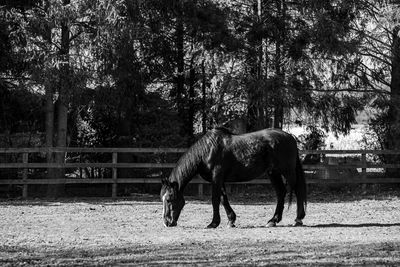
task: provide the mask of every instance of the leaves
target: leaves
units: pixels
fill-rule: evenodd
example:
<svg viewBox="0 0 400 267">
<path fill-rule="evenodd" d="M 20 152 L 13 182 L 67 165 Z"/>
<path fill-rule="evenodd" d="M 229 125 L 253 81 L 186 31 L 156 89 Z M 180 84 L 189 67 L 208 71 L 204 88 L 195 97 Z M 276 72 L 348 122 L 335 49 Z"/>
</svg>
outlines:
<svg viewBox="0 0 400 267">
<path fill-rule="evenodd" d="M 373 99 L 384 107 L 388 98 L 385 92 L 391 86 L 391 29 L 398 24 L 398 6 L 394 3 L 364 1 L 303 1 L 267 0 L 244 3 L 238 1 L 224 2 L 207 0 L 189 1 L 144 1 L 128 0 L 72 1 L 66 5 L 59 1 L 30 1 L 30 6 L 17 1 L 1 8 L 0 29 L 0 87 L 13 95 L 17 89 L 24 88 L 31 93 L 26 95 L 42 110 L 31 111 L 43 114 L 42 93 L 47 88 L 54 92 L 54 100 L 58 100 L 61 77 L 69 75 L 68 91 L 65 97 L 69 105 L 72 128 L 79 128 L 82 145 L 111 145 L 120 135 L 132 137 L 139 145 L 164 144 L 175 145 L 184 142 L 192 134 L 234 119 L 254 116 L 261 123 L 256 127 L 266 127 L 271 119 L 282 110 L 285 123 L 293 119 L 291 115 L 296 113 L 335 132 L 348 132 L 357 112 Z M 61 25 L 66 22 L 69 28 L 70 44 L 67 58 L 60 58 Z M 68 61 L 69 73 L 63 73 L 61 66 Z M 20 117 L 18 110 L 12 109 L 11 116 Z"/>
</svg>

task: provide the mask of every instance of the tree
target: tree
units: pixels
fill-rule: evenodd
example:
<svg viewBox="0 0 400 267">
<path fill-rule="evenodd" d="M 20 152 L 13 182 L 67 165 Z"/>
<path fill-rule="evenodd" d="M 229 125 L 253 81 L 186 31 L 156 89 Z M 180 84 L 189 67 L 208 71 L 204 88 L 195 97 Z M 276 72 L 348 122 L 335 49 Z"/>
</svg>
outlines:
<svg viewBox="0 0 400 267">
<path fill-rule="evenodd" d="M 343 64 L 340 74 L 334 71 L 318 70 L 316 66 L 328 65 L 331 60 L 338 62 L 352 54 L 358 40 L 356 36 L 352 36 L 348 25 L 354 22 L 359 4 L 342 1 L 327 1 L 320 3 L 313 1 L 307 1 L 301 4 L 282 0 L 272 1 L 253 1 L 239 12 L 240 18 L 237 27 L 246 41 L 246 49 L 244 50 L 246 67 L 243 74 L 246 78 L 244 86 L 248 93 L 247 113 L 249 130 L 254 130 L 271 126 L 281 128 L 285 118 L 287 123 L 293 110 L 305 111 L 323 122 L 326 127 L 346 132 L 350 129 L 350 125 L 354 120 L 354 112 L 363 105 L 351 106 L 358 102 L 353 100 L 352 94 L 342 97 L 342 90 L 349 90 L 333 80 L 341 81 L 338 77 L 350 63 Z M 331 80 L 326 79 L 324 75 L 331 75 Z M 273 117 L 273 124 L 269 121 Z M 346 112 L 346 117 L 341 115 Z M 239 2 L 240 7 L 244 6 Z"/>
<path fill-rule="evenodd" d="M 199 97 L 204 89 L 200 84 L 200 80 L 205 79 L 204 75 L 201 79 L 202 67 L 207 68 L 213 54 L 217 51 L 223 52 L 233 50 L 238 42 L 232 35 L 227 23 L 229 9 L 212 1 L 204 0 L 200 1 L 182 1 L 172 2 L 146 2 L 146 9 L 140 13 L 149 18 L 148 23 L 153 41 L 151 45 L 153 56 L 163 63 L 159 78 L 164 85 L 170 86 L 170 97 L 175 102 L 177 111 L 182 123 L 180 134 L 187 139 L 190 144 L 193 139 L 195 119 L 201 105 Z M 212 78 L 208 75 L 208 81 Z M 201 83 L 206 86 L 207 82 Z"/>
<path fill-rule="evenodd" d="M 19 14 L 32 7 L 36 1 L 7 1 L 0 7 L 0 97 L 0 132 L 10 134 L 20 131 L 30 132 L 40 131 L 43 126 L 40 118 L 43 112 L 40 108 L 40 104 L 42 100 L 39 95 L 32 91 L 24 88 L 32 85 L 26 76 L 29 66 L 25 61 L 25 56 L 23 49 L 17 50 L 13 47 L 26 47 L 26 43 L 23 32 L 24 30 L 21 16 L 13 17 L 13 20 L 8 19 L 8 15 L 15 10 Z"/>
<path fill-rule="evenodd" d="M 26 43 L 14 47 L 21 55 L 27 67 L 24 72 L 25 79 L 32 84 L 28 85 L 38 93 L 45 92 L 46 112 L 46 146 L 56 145 L 62 148 L 67 146 L 68 132 L 68 121 L 69 111 L 74 95 L 86 86 L 86 77 L 87 70 L 83 69 L 85 58 L 79 52 L 88 43 L 83 34 L 86 28 L 86 22 L 90 21 L 87 12 L 92 6 L 87 2 L 71 2 L 66 0 L 61 3 L 57 1 L 30 1 L 30 5 L 24 9 L 14 7 L 8 10 L 11 20 L 18 20 L 21 30 L 21 37 Z M 55 198 L 62 190 L 62 181 L 60 185 L 50 186 L 48 192 Z M 55 161 L 61 164 L 65 162 L 65 153 L 57 153 Z M 65 173 L 61 170 L 56 173 L 49 172 L 49 176 L 55 175 L 61 180 Z M 48 162 L 54 161 L 48 154 Z M 55 144 L 53 138 L 54 134 L 56 137 Z M 58 128 L 54 133 L 54 126 Z M 56 102 L 57 109 L 53 108 Z"/>
</svg>

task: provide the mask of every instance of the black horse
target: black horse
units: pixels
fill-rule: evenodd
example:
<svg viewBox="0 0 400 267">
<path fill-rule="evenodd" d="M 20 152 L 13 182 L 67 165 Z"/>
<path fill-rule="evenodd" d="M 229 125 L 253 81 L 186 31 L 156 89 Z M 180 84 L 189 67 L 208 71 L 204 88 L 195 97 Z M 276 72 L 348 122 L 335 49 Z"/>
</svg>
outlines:
<svg viewBox="0 0 400 267">
<path fill-rule="evenodd" d="M 186 153 L 182 156 L 168 178 L 162 181 L 162 186 L 160 194 L 163 204 L 163 215 L 164 225 L 168 227 L 177 225 L 177 221 L 185 203 L 183 195 L 184 188 L 197 173 L 212 184 L 212 195 L 213 215 L 212 222 L 206 227 L 211 228 L 219 227 L 220 219 L 219 206 L 221 202 L 225 209 L 229 220 L 228 226 L 234 227 L 236 216 L 228 201 L 225 188 L 225 182 L 243 182 L 257 178 L 267 173 L 276 191 L 277 197 L 277 206 L 273 217 L 269 221 L 267 226 L 274 226 L 281 221 L 284 207 L 284 199 L 287 192 L 284 180 L 285 179 L 290 192 L 289 205 L 292 199 L 292 193 L 295 193 L 297 200 L 297 215 L 295 226 L 300 226 L 305 215 L 306 195 L 306 186 L 304 174 L 300 161 L 296 141 L 292 135 L 277 129 L 268 129 L 236 136 L 224 127 L 212 129 L 190 147 Z"/>
</svg>

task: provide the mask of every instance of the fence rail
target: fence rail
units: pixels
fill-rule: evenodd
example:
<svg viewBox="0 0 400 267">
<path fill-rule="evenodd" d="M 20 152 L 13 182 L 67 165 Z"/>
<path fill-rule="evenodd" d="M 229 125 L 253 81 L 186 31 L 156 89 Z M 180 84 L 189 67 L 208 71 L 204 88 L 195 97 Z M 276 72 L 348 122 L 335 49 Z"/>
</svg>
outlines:
<svg viewBox="0 0 400 267">
<path fill-rule="evenodd" d="M 121 153 L 144 154 L 181 154 L 185 152 L 186 148 L 63 148 L 53 147 L 51 148 L 41 147 L 39 148 L 0 148 L 0 155 L 21 155 L 20 162 L 5 162 L 4 157 L 0 157 L 0 170 L 15 169 L 20 170 L 21 175 L 21 179 L 9 179 L 6 177 L 0 177 L 0 185 L 22 185 L 22 194 L 25 199 L 28 195 L 28 185 L 47 184 L 112 184 L 112 197 L 117 197 L 117 184 L 133 184 L 160 183 L 160 177 L 142 177 L 138 178 L 126 177 L 118 177 L 118 169 L 172 169 L 176 164 L 163 162 L 158 163 L 124 162 L 118 162 L 118 155 Z M 367 155 L 396 155 L 400 157 L 400 150 L 301 150 L 299 154 L 306 155 L 319 155 L 320 162 L 312 164 L 306 163 L 302 165 L 306 173 L 308 183 L 359 183 L 363 184 L 374 183 L 400 183 L 400 177 L 388 177 L 384 175 L 387 169 L 400 169 L 400 163 L 380 163 L 368 162 Z M 88 168 L 111 169 L 111 177 L 91 179 L 85 178 L 73 178 L 55 179 L 47 178 L 29 179 L 28 174 L 30 169 L 56 169 L 58 168 L 77 169 Z M 29 154 L 38 154 L 56 153 L 76 153 L 80 154 L 93 153 L 103 153 L 111 155 L 110 160 L 106 162 L 43 163 L 37 162 L 29 162 Z M 269 179 L 256 179 L 245 183 L 250 184 L 269 184 Z M 197 176 L 192 182 L 199 185 L 199 193 L 203 192 L 202 185 L 206 182 Z M 346 162 L 341 162 L 344 158 Z"/>
</svg>

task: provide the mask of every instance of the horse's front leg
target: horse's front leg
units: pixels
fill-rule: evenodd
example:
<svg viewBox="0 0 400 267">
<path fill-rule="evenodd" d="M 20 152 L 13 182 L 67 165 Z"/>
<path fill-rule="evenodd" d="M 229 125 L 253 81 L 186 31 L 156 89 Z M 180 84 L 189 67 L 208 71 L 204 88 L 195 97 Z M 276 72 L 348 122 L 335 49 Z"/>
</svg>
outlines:
<svg viewBox="0 0 400 267">
<path fill-rule="evenodd" d="M 223 184 L 221 193 L 222 193 L 221 199 L 222 205 L 223 205 L 227 215 L 228 219 L 228 227 L 235 227 L 236 215 L 229 203 L 226 192 L 225 184 L 224 186 Z"/>
<path fill-rule="evenodd" d="M 212 185 L 212 199 L 213 213 L 213 217 L 212 222 L 206 227 L 209 228 L 215 228 L 219 226 L 221 220 L 220 215 L 219 209 L 221 193 L 221 185 L 220 187 L 217 183 L 213 182 Z"/>
</svg>

